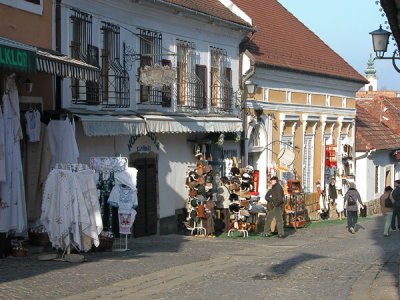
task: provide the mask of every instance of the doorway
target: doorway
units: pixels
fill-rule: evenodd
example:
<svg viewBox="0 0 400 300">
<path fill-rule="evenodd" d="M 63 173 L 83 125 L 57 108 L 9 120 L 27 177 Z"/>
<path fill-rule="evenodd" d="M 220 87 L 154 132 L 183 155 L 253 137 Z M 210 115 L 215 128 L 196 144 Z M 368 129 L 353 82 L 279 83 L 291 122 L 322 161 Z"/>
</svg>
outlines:
<svg viewBox="0 0 400 300">
<path fill-rule="evenodd" d="M 137 213 L 133 228 L 133 233 L 134 237 L 139 237 L 153 235 L 157 234 L 157 221 L 158 217 L 157 210 L 157 193 L 158 189 L 157 170 L 157 161 L 155 157 L 138 157 L 136 153 L 130 157 L 131 166 L 138 170 L 137 177 L 137 184 L 138 206 L 136 209 Z"/>
</svg>

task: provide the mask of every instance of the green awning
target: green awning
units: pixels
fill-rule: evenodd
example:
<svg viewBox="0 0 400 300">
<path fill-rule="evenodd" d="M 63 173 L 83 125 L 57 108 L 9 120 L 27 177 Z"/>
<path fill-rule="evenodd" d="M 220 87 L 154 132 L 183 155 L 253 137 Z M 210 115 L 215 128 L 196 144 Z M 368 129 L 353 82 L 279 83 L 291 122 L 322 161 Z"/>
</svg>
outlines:
<svg viewBox="0 0 400 300">
<path fill-rule="evenodd" d="M 27 73 L 36 73 L 36 56 L 37 48 L 21 43 L 4 38 L 0 36 L 0 68 L 13 71 L 17 71 Z"/>
</svg>

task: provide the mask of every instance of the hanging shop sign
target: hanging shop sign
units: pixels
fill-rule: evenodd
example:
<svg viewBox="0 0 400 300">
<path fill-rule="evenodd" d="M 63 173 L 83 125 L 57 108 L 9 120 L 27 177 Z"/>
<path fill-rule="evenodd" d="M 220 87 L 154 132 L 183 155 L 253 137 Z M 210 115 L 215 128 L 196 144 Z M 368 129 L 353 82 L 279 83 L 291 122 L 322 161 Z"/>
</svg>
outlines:
<svg viewBox="0 0 400 300">
<path fill-rule="evenodd" d="M 289 166 L 293 164 L 295 157 L 295 153 L 291 150 L 287 148 L 282 148 L 279 154 L 278 153 L 278 158 L 280 162 L 281 165 L 285 166 Z"/>
<path fill-rule="evenodd" d="M 129 152 L 135 151 L 138 152 L 152 152 L 152 148 L 155 147 L 158 151 L 160 148 L 160 143 L 157 138 L 156 134 L 152 133 L 148 133 L 145 135 L 131 135 L 131 136 L 128 143 L 128 148 Z M 149 139 L 151 143 L 146 143 L 143 141 L 137 144 L 137 140 L 142 137 L 146 137 Z"/>
<path fill-rule="evenodd" d="M 5 45 L 0 44 L 0 67 L 12 70 L 19 71 L 27 73 L 34 73 L 36 70 L 36 53 L 28 50 L 16 48 Z"/>
<path fill-rule="evenodd" d="M 169 66 L 152 65 L 154 66 L 146 66 L 140 69 L 140 83 L 144 85 L 156 87 L 161 87 L 165 85 L 170 85 L 177 81 L 176 80 L 177 76 L 176 69 Z"/>
</svg>

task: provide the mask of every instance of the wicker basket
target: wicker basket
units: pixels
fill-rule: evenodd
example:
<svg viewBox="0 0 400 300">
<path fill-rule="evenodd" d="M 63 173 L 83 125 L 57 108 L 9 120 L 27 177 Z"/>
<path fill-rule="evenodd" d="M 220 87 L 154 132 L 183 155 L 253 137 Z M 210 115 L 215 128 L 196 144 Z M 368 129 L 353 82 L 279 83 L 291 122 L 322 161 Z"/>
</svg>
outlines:
<svg viewBox="0 0 400 300">
<path fill-rule="evenodd" d="M 98 247 L 93 247 L 93 250 L 97 252 L 99 252 L 112 251 L 113 243 L 114 242 L 114 238 L 107 237 L 101 236 L 99 236 L 100 243 Z"/>
<path fill-rule="evenodd" d="M 31 244 L 38 246 L 46 246 L 50 243 L 48 235 L 46 232 L 37 233 L 35 232 L 29 231 L 28 234 Z"/>
<path fill-rule="evenodd" d="M 12 249 L 12 256 L 17 257 L 26 257 L 28 252 L 28 250 L 24 248 L 20 249 Z"/>
</svg>

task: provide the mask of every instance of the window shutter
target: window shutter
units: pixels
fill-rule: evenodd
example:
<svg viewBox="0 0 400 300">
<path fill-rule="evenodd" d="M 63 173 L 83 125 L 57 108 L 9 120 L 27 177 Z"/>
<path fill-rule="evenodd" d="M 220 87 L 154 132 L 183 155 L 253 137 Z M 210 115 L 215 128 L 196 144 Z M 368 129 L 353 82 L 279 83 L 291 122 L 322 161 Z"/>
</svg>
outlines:
<svg viewBox="0 0 400 300">
<path fill-rule="evenodd" d="M 314 159 L 313 155 L 314 151 L 314 144 L 313 146 L 314 137 L 312 136 L 305 136 L 304 139 L 303 163 L 303 182 L 304 190 L 308 192 L 312 192 L 313 182 L 312 184 L 313 178 L 313 169 Z"/>
</svg>

